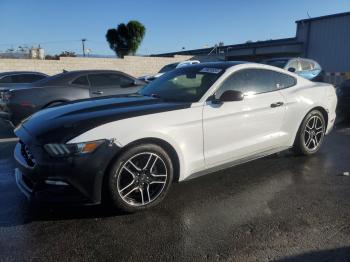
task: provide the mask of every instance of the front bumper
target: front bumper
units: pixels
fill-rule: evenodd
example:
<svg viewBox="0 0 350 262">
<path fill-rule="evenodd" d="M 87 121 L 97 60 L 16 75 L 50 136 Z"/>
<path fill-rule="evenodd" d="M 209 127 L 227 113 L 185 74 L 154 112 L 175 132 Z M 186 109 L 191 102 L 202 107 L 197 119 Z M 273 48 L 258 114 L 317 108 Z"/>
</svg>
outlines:
<svg viewBox="0 0 350 262">
<path fill-rule="evenodd" d="M 90 204 L 100 204 L 102 197 L 102 192 L 103 180 L 109 164 L 119 149 L 115 144 L 110 144 L 108 140 L 92 153 L 79 156 L 71 156 L 64 158 L 53 158 L 44 150 L 42 146 L 35 144 L 35 140 L 30 140 L 30 135 L 21 127 L 20 141 L 16 146 L 14 154 L 18 167 L 15 173 L 17 185 L 22 192 L 30 199 L 43 203 L 70 205 L 81 204 L 87 205 Z"/>
<path fill-rule="evenodd" d="M 41 203 L 39 204 L 58 205 L 82 205 L 99 204 L 98 200 L 96 203 L 83 195 L 68 184 L 65 185 L 59 184 L 58 185 L 46 184 L 39 182 L 34 183 L 28 176 L 23 174 L 19 168 L 15 168 L 15 175 L 16 183 L 21 192 L 31 201 Z"/>
</svg>

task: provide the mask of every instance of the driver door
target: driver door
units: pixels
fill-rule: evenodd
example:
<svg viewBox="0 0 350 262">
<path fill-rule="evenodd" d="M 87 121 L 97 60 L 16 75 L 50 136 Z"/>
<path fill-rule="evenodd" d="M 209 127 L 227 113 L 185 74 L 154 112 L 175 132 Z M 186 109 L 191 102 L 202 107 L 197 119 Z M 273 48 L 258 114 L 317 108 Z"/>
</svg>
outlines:
<svg viewBox="0 0 350 262">
<path fill-rule="evenodd" d="M 284 100 L 277 87 L 275 72 L 269 70 L 255 69 L 244 69 L 234 73 L 226 79 L 215 95 L 217 100 L 225 90 L 231 90 L 241 91 L 244 95 L 243 101 L 226 102 L 219 104 L 207 101 L 203 110 L 204 155 L 207 167 L 215 166 L 250 156 L 280 146 L 282 139 L 280 131 L 285 113 Z"/>
</svg>

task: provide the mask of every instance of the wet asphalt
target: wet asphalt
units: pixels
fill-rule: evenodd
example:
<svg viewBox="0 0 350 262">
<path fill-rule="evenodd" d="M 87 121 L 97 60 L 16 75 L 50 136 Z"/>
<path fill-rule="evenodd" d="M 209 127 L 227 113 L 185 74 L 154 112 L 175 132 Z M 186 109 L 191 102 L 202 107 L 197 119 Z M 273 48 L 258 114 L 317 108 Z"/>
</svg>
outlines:
<svg viewBox="0 0 350 262">
<path fill-rule="evenodd" d="M 145 212 L 129 215 L 113 212 L 102 206 L 66 208 L 48 208 L 29 203 L 16 187 L 13 174 L 15 165 L 12 154 L 15 142 L 11 141 L 11 128 L 1 121 L 0 131 L 0 261 L 211 261 L 350 261 L 350 176 L 340 175 L 345 171 L 350 171 L 350 124 L 341 124 L 327 137 L 322 149 L 315 157 L 297 157 L 289 152 L 285 152 L 183 183 L 175 184 L 162 204 Z"/>
</svg>

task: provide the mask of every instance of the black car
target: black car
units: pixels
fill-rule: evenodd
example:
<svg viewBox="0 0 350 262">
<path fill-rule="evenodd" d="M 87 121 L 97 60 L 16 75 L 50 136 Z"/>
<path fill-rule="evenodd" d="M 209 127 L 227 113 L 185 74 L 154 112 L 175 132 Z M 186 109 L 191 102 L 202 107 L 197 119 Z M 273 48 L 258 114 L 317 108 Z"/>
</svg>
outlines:
<svg viewBox="0 0 350 262">
<path fill-rule="evenodd" d="M 43 79 L 49 76 L 47 75 L 39 72 L 27 71 L 14 71 L 10 72 L 6 72 L 0 73 L 0 91 L 4 90 L 5 89 L 14 88 L 19 85 L 27 84 L 35 82 Z"/>
<path fill-rule="evenodd" d="M 25 118 L 42 109 L 50 107 L 70 101 L 98 97 L 134 93 L 138 91 L 145 83 L 129 75 L 118 71 L 106 70 L 86 70 L 82 71 L 78 71 L 64 72 L 44 79 L 31 84 L 25 85 L 20 88 L 12 89 L 2 94 L 2 102 L 0 106 L 10 120 L 16 124 Z"/>
<path fill-rule="evenodd" d="M 338 98 L 337 114 L 338 114 L 344 117 L 350 117 L 350 78 L 349 80 L 345 80 L 339 87 L 337 87 L 336 91 Z"/>
</svg>

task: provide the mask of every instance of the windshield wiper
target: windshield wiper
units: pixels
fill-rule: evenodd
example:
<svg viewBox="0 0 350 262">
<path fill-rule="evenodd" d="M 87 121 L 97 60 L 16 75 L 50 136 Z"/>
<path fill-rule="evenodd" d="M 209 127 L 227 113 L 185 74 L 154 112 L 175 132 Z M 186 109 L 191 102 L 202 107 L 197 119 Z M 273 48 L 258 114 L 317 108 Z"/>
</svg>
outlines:
<svg viewBox="0 0 350 262">
<path fill-rule="evenodd" d="M 159 95 L 155 94 L 151 94 L 150 96 L 154 98 L 157 98 L 162 99 Z"/>
<path fill-rule="evenodd" d="M 155 98 L 160 99 L 165 102 L 169 102 L 173 101 L 171 102 L 177 102 L 172 99 L 162 97 L 157 94 L 153 94 L 153 93 L 151 94 L 141 94 L 144 96 Z"/>
</svg>

